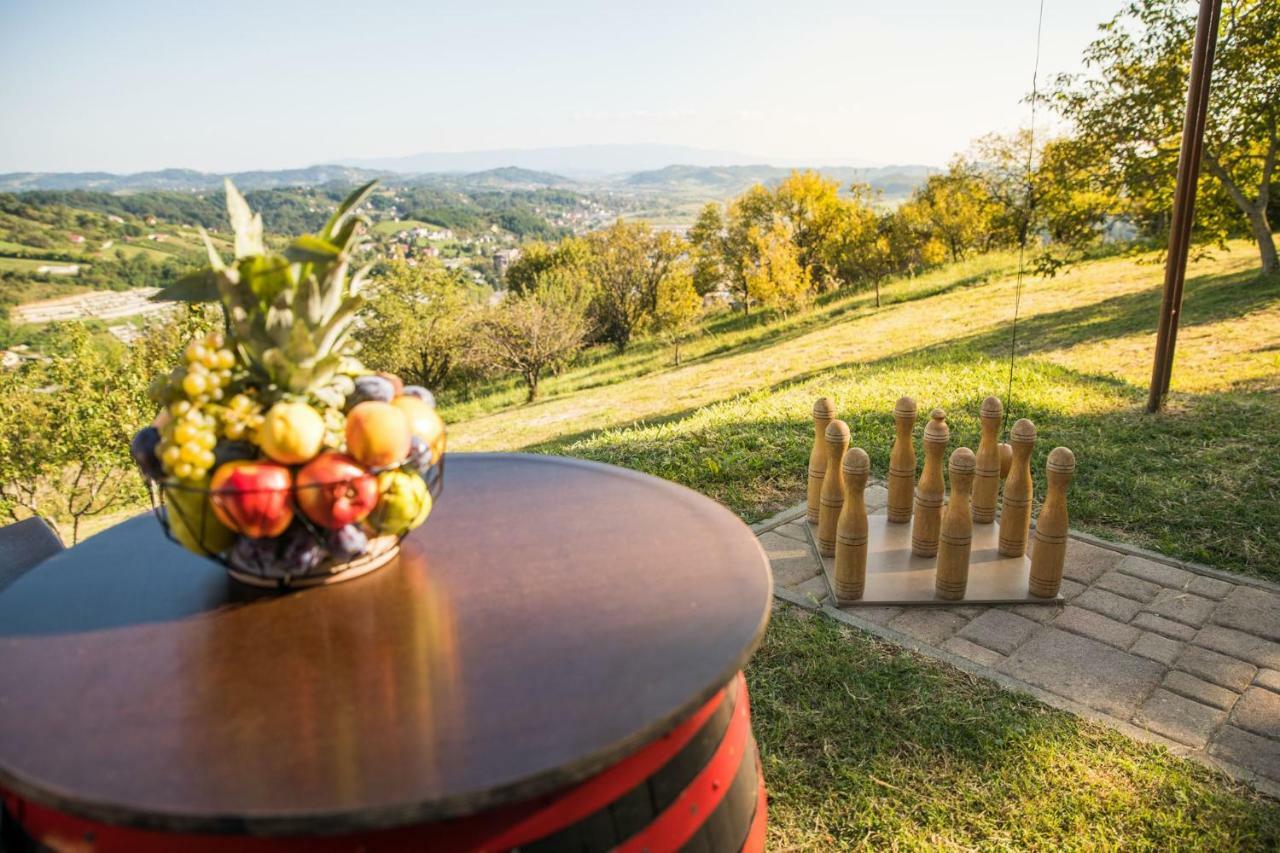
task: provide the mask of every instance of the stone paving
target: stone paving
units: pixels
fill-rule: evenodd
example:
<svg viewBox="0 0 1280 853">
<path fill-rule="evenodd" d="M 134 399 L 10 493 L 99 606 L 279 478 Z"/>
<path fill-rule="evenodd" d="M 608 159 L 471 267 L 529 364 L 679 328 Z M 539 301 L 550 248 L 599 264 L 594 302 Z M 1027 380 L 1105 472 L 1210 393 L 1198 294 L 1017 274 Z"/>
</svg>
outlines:
<svg viewBox="0 0 1280 853">
<path fill-rule="evenodd" d="M 996 681 L 1145 740 L 1164 743 L 1174 751 L 1215 766 L 1273 796 L 1280 796 L 1280 586 L 1174 561 L 1149 552 L 1075 533 L 1070 540 L 1060 605 L 880 607 L 833 607 L 801 504 L 754 526 L 771 562 L 777 596 Z M 882 512 L 887 495 L 882 485 L 867 489 L 868 510 Z"/>
</svg>

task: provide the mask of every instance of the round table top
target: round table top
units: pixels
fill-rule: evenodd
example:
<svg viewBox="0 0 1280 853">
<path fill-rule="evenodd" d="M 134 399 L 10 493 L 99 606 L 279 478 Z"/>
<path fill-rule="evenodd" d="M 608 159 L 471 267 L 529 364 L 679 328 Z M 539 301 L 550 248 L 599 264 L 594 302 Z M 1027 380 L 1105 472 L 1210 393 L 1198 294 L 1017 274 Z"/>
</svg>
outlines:
<svg viewBox="0 0 1280 853">
<path fill-rule="evenodd" d="M 404 540 L 399 560 L 360 579 L 284 594 L 253 590 L 228 579 L 222 566 L 191 555 L 166 539 L 150 515 L 129 520 L 41 564 L 0 593 L 0 785 L 54 808 L 106 822 L 187 831 L 302 834 L 393 826 L 468 814 L 553 790 L 597 772 L 671 728 L 719 689 L 750 658 L 767 622 L 771 583 L 766 560 L 750 530 L 721 505 L 680 486 L 621 468 L 561 458 L 523 455 L 449 454 L 445 492 L 428 522 Z"/>
</svg>

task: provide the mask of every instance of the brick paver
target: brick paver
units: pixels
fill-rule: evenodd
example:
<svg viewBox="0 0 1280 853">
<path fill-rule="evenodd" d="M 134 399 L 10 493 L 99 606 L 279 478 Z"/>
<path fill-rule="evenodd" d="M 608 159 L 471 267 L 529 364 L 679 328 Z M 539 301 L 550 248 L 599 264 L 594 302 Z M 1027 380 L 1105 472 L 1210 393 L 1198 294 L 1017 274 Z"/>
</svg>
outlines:
<svg viewBox="0 0 1280 853">
<path fill-rule="evenodd" d="M 1196 629 L 1192 627 L 1146 611 L 1140 613 L 1131 620 L 1131 624 L 1139 628 L 1177 640 L 1188 641 L 1193 639 L 1196 635 Z"/>
<path fill-rule="evenodd" d="M 958 636 L 971 641 L 1002 655 L 1008 655 L 1035 632 L 1039 626 L 1037 622 L 1004 609 L 993 608 L 973 619 L 958 632 Z"/>
<path fill-rule="evenodd" d="M 1047 700 L 1074 708 L 1085 707 L 1120 727 L 1136 727 L 1224 768 L 1274 795 L 1280 792 L 1280 588 L 1260 582 L 1240 581 L 1187 566 L 1074 537 L 1070 540 L 1061 593 L 1065 604 L 997 606 L 849 607 L 829 613 L 891 639 L 908 640 L 930 653 L 996 678 L 1031 687 Z M 775 588 L 785 597 L 811 607 L 832 606 L 802 507 L 794 507 L 755 527 L 774 567 Z M 867 489 L 869 511 L 882 511 L 887 496 L 882 485 Z"/>
<path fill-rule="evenodd" d="M 1153 601 L 1144 609 L 1159 616 L 1194 627 L 1199 627 L 1205 624 L 1216 605 L 1214 601 L 1183 590 L 1167 588 L 1161 590 Z"/>
<path fill-rule="evenodd" d="M 1162 686 L 1173 692 L 1206 705 L 1223 710 L 1229 710 L 1239 698 L 1239 694 L 1181 671 L 1167 672 Z"/>
<path fill-rule="evenodd" d="M 1176 668 L 1205 679 L 1237 693 L 1241 692 L 1252 682 L 1257 670 L 1255 666 L 1220 653 L 1193 646 L 1186 649 L 1175 664 Z"/>
<path fill-rule="evenodd" d="M 1238 727 L 1275 741 L 1280 739 L 1280 695 L 1261 687 L 1249 687 L 1236 704 L 1231 717 L 1231 722 Z"/>
<path fill-rule="evenodd" d="M 1172 665 L 1181 654 L 1185 647 L 1184 643 L 1152 633 L 1143 633 L 1128 650 L 1132 653 L 1155 660 L 1166 665 Z"/>
<path fill-rule="evenodd" d="M 1183 744 L 1198 748 L 1206 746 L 1210 737 L 1227 716 L 1224 712 L 1163 689 L 1156 689 L 1135 715 L 1133 720 L 1136 724 Z"/>
<path fill-rule="evenodd" d="M 1105 573 L 1095 584 L 1096 588 L 1113 592 L 1141 603 L 1147 603 L 1153 600 L 1162 588 L 1157 584 L 1116 571 Z"/>
<path fill-rule="evenodd" d="M 1140 602 L 1106 590 L 1097 588 L 1089 588 L 1074 599 L 1073 604 L 1119 621 L 1128 622 L 1143 608 Z"/>
</svg>

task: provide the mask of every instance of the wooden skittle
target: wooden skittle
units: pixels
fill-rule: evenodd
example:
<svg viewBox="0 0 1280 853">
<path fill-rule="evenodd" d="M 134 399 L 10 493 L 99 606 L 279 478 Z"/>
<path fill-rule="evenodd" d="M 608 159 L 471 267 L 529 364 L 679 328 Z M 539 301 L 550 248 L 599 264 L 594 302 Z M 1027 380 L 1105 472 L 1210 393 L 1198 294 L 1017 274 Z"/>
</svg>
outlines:
<svg viewBox="0 0 1280 853">
<path fill-rule="evenodd" d="M 845 453 L 841 467 L 844 479 L 844 503 L 837 522 L 835 553 L 835 597 L 842 601 L 856 600 L 862 597 L 865 585 L 868 533 L 868 524 L 865 491 L 870 468 L 869 457 L 862 448 L 852 448 Z"/>
<path fill-rule="evenodd" d="M 814 438 L 808 465 L 807 496 L 806 517 L 809 523 L 817 525 L 819 519 L 820 498 L 827 465 L 827 450 L 825 442 L 825 432 L 827 427 L 834 418 L 836 412 L 834 402 L 829 397 L 823 397 L 814 402 L 812 413 L 814 424 Z"/>
<path fill-rule="evenodd" d="M 820 507 L 817 542 L 820 555 L 829 557 L 834 556 L 837 520 L 844 504 L 844 487 L 841 469 L 841 461 L 849 446 L 850 432 L 844 421 L 835 419 L 826 427 L 825 442 L 827 449 L 827 465 L 820 497 Z"/>
</svg>

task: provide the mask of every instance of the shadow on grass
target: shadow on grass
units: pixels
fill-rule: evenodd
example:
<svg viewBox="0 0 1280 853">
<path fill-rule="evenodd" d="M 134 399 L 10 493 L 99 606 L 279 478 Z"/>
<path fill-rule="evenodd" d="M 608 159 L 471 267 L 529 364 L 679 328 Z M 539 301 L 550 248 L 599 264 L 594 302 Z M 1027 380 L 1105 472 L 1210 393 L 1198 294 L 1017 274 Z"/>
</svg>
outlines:
<svg viewBox="0 0 1280 853">
<path fill-rule="evenodd" d="M 1161 301 L 1161 291 L 1157 288 L 1115 297 L 1069 309 L 1041 314 L 1018 321 L 1018 351 L 1020 355 L 1064 349 L 1081 343 L 1111 339 L 1136 333 L 1155 333 Z M 1256 271 L 1196 277 L 1187 281 L 1179 327 L 1184 328 L 1236 318 L 1280 300 L 1280 274 L 1262 275 Z M 965 346 L 985 352 L 1008 354 L 1010 327 L 1004 326 L 950 342 L 947 346 Z"/>
</svg>

